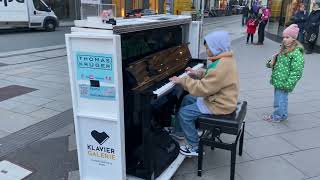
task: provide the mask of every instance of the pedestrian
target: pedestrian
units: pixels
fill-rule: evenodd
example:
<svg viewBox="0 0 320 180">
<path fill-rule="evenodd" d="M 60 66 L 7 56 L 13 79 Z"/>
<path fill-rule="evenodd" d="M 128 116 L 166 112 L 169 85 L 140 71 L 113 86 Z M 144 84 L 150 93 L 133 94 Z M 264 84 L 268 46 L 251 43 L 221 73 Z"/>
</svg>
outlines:
<svg viewBox="0 0 320 180">
<path fill-rule="evenodd" d="M 256 31 L 256 27 L 257 27 L 259 22 L 258 21 L 257 19 L 253 18 L 252 14 L 248 19 L 247 24 L 247 44 L 249 43 L 249 39 L 251 36 L 251 45 L 253 42 L 253 38 Z"/>
<path fill-rule="evenodd" d="M 305 24 L 308 18 L 308 14 L 305 9 L 305 5 L 302 3 L 300 3 L 299 10 L 295 13 L 294 18 L 294 24 L 297 24 L 299 28 L 299 32 L 298 39 L 300 43 L 304 43 L 304 38 Z"/>
<path fill-rule="evenodd" d="M 273 59 L 267 63 L 267 67 L 272 68 L 272 72 L 271 79 L 270 83 L 274 86 L 274 110 L 272 114 L 264 117 L 264 120 L 271 122 L 280 122 L 288 118 L 288 93 L 293 91 L 297 83 L 302 76 L 303 71 L 304 67 L 304 63 L 303 46 L 297 40 L 299 32 L 298 25 L 292 24 L 283 31 L 283 40 L 281 48 L 279 54 L 275 55 Z"/>
<path fill-rule="evenodd" d="M 264 41 L 265 33 L 265 28 L 268 22 L 271 15 L 270 9 L 268 8 L 261 8 L 258 16 L 260 20 L 259 26 L 258 29 L 258 43 L 257 41 L 256 45 L 263 45 Z"/>
<path fill-rule="evenodd" d="M 307 45 L 306 52 L 307 54 L 311 54 L 313 51 L 318 38 L 319 33 L 320 15 L 320 8 L 319 10 L 320 1 L 318 0 L 313 2 L 312 12 L 309 15 L 308 19 L 306 23 L 306 37 Z"/>
<path fill-rule="evenodd" d="M 210 64 L 206 70 L 203 69 L 195 71 L 190 68 L 186 69 L 189 75 L 181 78 L 175 76 L 169 79 L 170 81 L 183 87 L 190 94 L 184 97 L 180 108 L 176 116 L 176 121 L 178 121 L 184 133 L 187 143 L 188 144 L 180 147 L 180 153 L 189 156 L 198 156 L 198 147 L 199 139 L 197 130 L 195 126 L 195 122 L 198 117 L 203 114 L 228 115 L 232 114 L 236 109 L 239 92 L 239 82 L 236 64 L 233 55 L 228 55 L 231 50 L 231 41 L 228 33 L 223 31 L 216 32 L 212 32 L 205 37 L 205 42 L 204 44 L 207 50 L 207 56 L 212 57 L 225 53 L 225 55 Z"/>
<path fill-rule="evenodd" d="M 249 15 L 249 8 L 247 4 L 243 9 L 242 12 L 243 13 L 242 18 L 242 25 L 243 27 L 246 23 Z"/>
</svg>

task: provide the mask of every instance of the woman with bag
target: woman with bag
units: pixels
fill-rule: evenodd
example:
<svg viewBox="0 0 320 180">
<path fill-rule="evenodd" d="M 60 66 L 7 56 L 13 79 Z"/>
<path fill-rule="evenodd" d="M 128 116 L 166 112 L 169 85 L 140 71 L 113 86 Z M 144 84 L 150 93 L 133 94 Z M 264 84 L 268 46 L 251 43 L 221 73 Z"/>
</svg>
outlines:
<svg viewBox="0 0 320 180">
<path fill-rule="evenodd" d="M 299 30 L 298 25 L 293 24 L 286 28 L 283 32 L 283 40 L 280 52 L 270 61 L 267 63 L 267 67 L 272 68 L 272 72 L 271 79 L 270 83 L 274 86 L 274 110 L 272 114 L 265 117 L 263 119 L 269 122 L 280 122 L 288 118 L 288 93 L 292 92 L 298 82 L 302 76 L 304 65 L 303 46 L 297 41 Z"/>
<path fill-rule="evenodd" d="M 320 0 L 316 0 L 313 2 L 313 6 L 312 11 L 310 14 L 306 23 L 306 40 L 308 44 L 307 47 L 306 52 L 307 54 L 311 54 L 317 41 L 319 33 L 320 15 L 320 10 L 319 6 L 320 4 Z"/>
</svg>

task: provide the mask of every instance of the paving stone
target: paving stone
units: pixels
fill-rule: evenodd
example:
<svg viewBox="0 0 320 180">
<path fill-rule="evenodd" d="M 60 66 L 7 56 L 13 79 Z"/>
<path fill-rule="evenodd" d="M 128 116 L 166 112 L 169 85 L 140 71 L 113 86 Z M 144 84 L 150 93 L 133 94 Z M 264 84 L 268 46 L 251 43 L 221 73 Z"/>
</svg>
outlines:
<svg viewBox="0 0 320 180">
<path fill-rule="evenodd" d="M 54 90 L 49 88 L 39 88 L 39 90 L 29 93 L 28 94 L 28 95 L 36 97 L 47 98 L 51 98 L 63 93 L 63 91 Z"/>
<path fill-rule="evenodd" d="M 249 155 L 255 159 L 262 159 L 262 158 L 274 156 L 291 152 L 294 152 L 300 150 L 298 149 L 287 142 L 283 139 L 275 135 L 276 136 L 269 136 L 257 138 L 250 139 L 245 141 L 244 144 L 244 151 L 248 153 Z"/>
<path fill-rule="evenodd" d="M 288 107 L 289 116 L 292 115 L 297 115 L 302 114 L 311 113 L 319 111 L 319 107 L 315 107 L 311 102 L 303 102 L 301 103 L 297 103 L 289 104 Z"/>
<path fill-rule="evenodd" d="M 320 140 L 319 142 L 320 136 L 320 127 L 316 127 L 318 128 L 307 129 L 283 134 L 280 136 L 283 138 L 291 144 L 294 145 L 300 149 L 308 149 L 313 148 L 320 147 Z"/>
<path fill-rule="evenodd" d="M 9 64 L 14 64 L 27 62 L 41 60 L 45 58 L 43 57 L 42 57 L 31 55 L 21 55 L 17 56 L 13 56 L 2 58 L 0 58 L 0 62 L 2 63 Z"/>
<path fill-rule="evenodd" d="M 294 166 L 305 174 L 309 177 L 320 176 L 320 169 L 319 165 L 320 159 L 320 148 L 315 148 L 317 149 L 312 149 L 298 152 L 292 153 L 285 155 L 280 156 L 284 158 L 288 161 Z"/>
<path fill-rule="evenodd" d="M 77 149 L 76 136 L 74 133 L 70 135 L 68 141 L 69 139 L 68 144 L 68 150 L 71 151 L 76 150 Z"/>
<path fill-rule="evenodd" d="M 47 119 L 60 113 L 60 112 L 45 108 L 41 108 L 43 109 L 40 109 L 36 111 L 29 113 L 28 115 L 34 118 L 41 120 Z"/>
<path fill-rule="evenodd" d="M 10 133 L 6 131 L 0 130 L 0 138 L 2 138 L 10 134 Z"/>
<path fill-rule="evenodd" d="M 19 96 L 36 90 L 36 89 L 23 86 L 15 85 L 11 85 L 9 86 L 8 86 L 0 88 L 0 101 L 4 101 L 4 100 Z"/>
<path fill-rule="evenodd" d="M 71 136 L 71 134 L 74 134 L 74 127 L 73 123 L 70 124 L 56 131 L 41 139 L 42 141 L 45 140 L 49 139 L 62 137 L 67 136 Z"/>
<path fill-rule="evenodd" d="M 38 122 L 37 120 L 29 116 L 25 115 L 20 115 L 22 114 L 12 112 L 7 110 L 1 109 L 0 110 L 1 117 L 0 120 L 1 127 L 0 125 L 0 130 L 5 131 L 11 133 L 15 132 L 22 129 L 34 124 Z"/>
<path fill-rule="evenodd" d="M 11 109 L 11 111 L 16 112 L 22 114 L 28 114 L 32 112 L 36 111 L 42 108 L 41 106 L 37 106 L 29 104 L 21 104 L 23 105 L 15 106 L 17 107 Z"/>
<path fill-rule="evenodd" d="M 288 132 L 293 131 L 293 130 L 289 128 L 289 127 L 282 123 L 270 123 L 262 120 L 260 121 L 254 122 L 246 124 L 246 130 L 251 136 L 256 137 L 266 136 L 271 135 Z"/>
<path fill-rule="evenodd" d="M 312 113 L 312 115 L 316 117 L 320 120 L 320 111 Z"/>
<path fill-rule="evenodd" d="M 39 106 L 46 104 L 52 101 L 53 101 L 53 100 L 45 98 L 36 97 L 28 95 L 23 95 L 16 97 L 11 99 L 11 100 L 25 103 L 34 105 Z"/>
<path fill-rule="evenodd" d="M 306 180 L 320 180 L 320 176 L 316 177 L 305 179 Z"/>
<path fill-rule="evenodd" d="M 79 171 L 72 171 L 68 173 L 68 180 L 80 180 L 80 176 Z"/>
<path fill-rule="evenodd" d="M 51 109 L 56 111 L 63 112 L 67 110 L 72 108 L 71 100 L 70 102 L 66 101 L 62 102 L 58 101 L 54 101 L 52 102 L 51 102 L 47 104 L 44 105 L 45 108 Z"/>
<path fill-rule="evenodd" d="M 272 157 L 254 161 L 247 162 L 239 164 L 236 165 L 236 172 L 245 180 L 271 180 L 269 179 L 276 180 L 301 180 L 305 178 L 305 175 L 294 167 L 289 163 L 285 160 L 277 156 L 278 157 Z"/>
<path fill-rule="evenodd" d="M 311 114 L 304 114 L 300 115 L 294 116 L 288 118 L 288 121 L 283 122 L 290 128 L 295 130 L 299 130 L 316 127 L 320 126 L 320 119 L 316 117 Z"/>
<path fill-rule="evenodd" d="M 186 158 L 180 166 L 177 171 L 175 175 L 177 176 L 189 173 L 189 174 L 193 171 L 195 174 L 197 170 L 197 158 Z"/>
<path fill-rule="evenodd" d="M 33 53 L 34 56 L 36 56 L 44 58 L 51 58 L 61 56 L 66 56 L 66 49 L 57 49 L 59 50 L 44 51 L 46 52 Z"/>
<path fill-rule="evenodd" d="M 13 101 L 10 99 L 3 101 L 0 102 L 0 108 L 2 108 L 8 110 L 12 109 L 18 106 L 24 105 L 25 104 L 20 102 L 14 101 Z"/>
<path fill-rule="evenodd" d="M 230 180 L 230 167 L 221 167 L 221 168 L 206 170 L 203 171 L 201 177 L 197 176 L 196 169 L 193 173 L 192 171 L 184 174 L 176 175 L 171 179 L 174 180 L 212 180 Z M 237 174 L 235 174 L 235 180 L 244 180 Z"/>
<path fill-rule="evenodd" d="M 224 166 L 230 166 L 231 156 L 231 151 L 220 149 L 217 148 L 213 150 L 210 149 L 210 147 L 205 147 L 205 154 L 203 157 L 203 170 L 208 170 Z M 237 155 L 236 159 L 236 163 L 240 163 L 248 161 L 253 160 L 246 152 L 243 152 L 242 156 Z M 197 164 L 197 159 L 195 159 L 195 163 Z"/>
</svg>

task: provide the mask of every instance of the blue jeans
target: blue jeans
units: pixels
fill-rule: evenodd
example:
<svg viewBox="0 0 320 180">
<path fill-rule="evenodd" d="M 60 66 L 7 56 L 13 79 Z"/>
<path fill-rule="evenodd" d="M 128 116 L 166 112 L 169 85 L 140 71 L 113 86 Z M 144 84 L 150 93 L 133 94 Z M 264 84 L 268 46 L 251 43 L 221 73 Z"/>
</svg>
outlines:
<svg viewBox="0 0 320 180">
<path fill-rule="evenodd" d="M 177 132 L 182 131 L 183 131 L 187 141 L 193 148 L 197 149 L 198 147 L 199 139 L 197 130 L 195 126 L 195 120 L 202 114 L 197 106 L 196 101 L 197 97 L 189 95 L 187 95 L 183 98 L 180 109 L 176 115 L 176 123 L 175 128 Z"/>
<path fill-rule="evenodd" d="M 273 119 L 273 120 L 280 121 L 278 120 L 283 120 L 287 119 L 288 115 L 288 92 L 279 89 L 275 89 L 274 94 L 274 111 L 272 115 Z"/>
</svg>

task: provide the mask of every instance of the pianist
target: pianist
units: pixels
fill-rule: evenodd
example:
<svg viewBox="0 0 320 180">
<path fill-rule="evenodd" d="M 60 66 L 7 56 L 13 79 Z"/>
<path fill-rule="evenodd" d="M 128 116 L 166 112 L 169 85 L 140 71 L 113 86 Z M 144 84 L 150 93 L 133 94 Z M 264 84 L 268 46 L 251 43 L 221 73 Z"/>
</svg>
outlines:
<svg viewBox="0 0 320 180">
<path fill-rule="evenodd" d="M 235 60 L 231 51 L 231 44 L 229 36 L 227 32 L 220 31 L 218 32 L 212 32 L 205 37 L 205 45 L 208 57 L 214 57 L 219 56 L 221 57 L 210 64 L 206 70 L 202 69 L 202 70 L 195 71 L 190 68 L 186 69 L 189 75 L 181 78 L 175 76 L 169 79 L 171 82 L 181 85 L 190 94 L 184 97 L 181 107 L 176 115 L 176 120 L 180 125 L 185 137 L 187 141 L 186 145 L 180 147 L 180 153 L 189 156 L 198 156 L 198 146 L 199 138 L 194 121 L 202 114 L 208 114 L 225 115 L 233 113 L 236 110 L 237 100 L 239 92 L 239 82 L 237 69 Z"/>
</svg>

